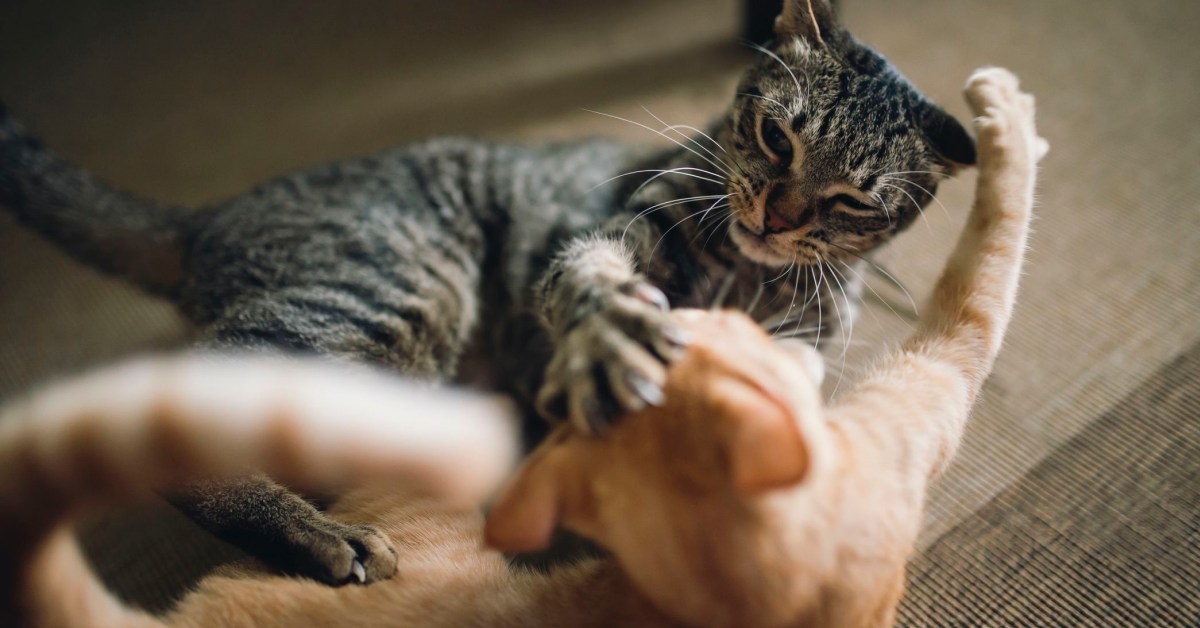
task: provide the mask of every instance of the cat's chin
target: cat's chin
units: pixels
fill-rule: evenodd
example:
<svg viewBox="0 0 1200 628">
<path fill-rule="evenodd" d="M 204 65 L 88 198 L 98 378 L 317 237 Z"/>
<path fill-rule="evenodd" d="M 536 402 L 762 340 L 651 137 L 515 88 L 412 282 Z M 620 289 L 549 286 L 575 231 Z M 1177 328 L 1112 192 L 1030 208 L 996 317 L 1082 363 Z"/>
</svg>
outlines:
<svg viewBox="0 0 1200 628">
<path fill-rule="evenodd" d="M 770 267 L 779 268 L 789 266 L 798 261 L 797 255 L 786 256 L 781 254 L 762 236 L 755 234 L 735 220 L 730 224 L 730 236 L 740 252 L 748 259 L 758 264 Z"/>
</svg>

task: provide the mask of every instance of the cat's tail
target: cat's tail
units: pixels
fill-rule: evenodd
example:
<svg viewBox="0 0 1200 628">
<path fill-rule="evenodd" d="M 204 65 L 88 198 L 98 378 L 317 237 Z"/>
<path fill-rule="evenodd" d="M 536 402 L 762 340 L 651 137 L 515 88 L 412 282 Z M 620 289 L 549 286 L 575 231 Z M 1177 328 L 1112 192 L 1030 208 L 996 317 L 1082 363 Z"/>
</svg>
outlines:
<svg viewBox="0 0 1200 628">
<path fill-rule="evenodd" d="M 183 223 L 188 210 L 155 204 L 109 186 L 47 149 L 26 131 L 0 102 L 0 205 L 11 208 L 22 221 L 57 243 L 72 256 L 105 271 L 130 280 L 155 293 L 169 296 L 181 278 Z"/>
<path fill-rule="evenodd" d="M 254 467 L 301 489 L 323 490 L 364 479 L 399 479 L 459 501 L 477 502 L 494 488 L 515 459 L 517 441 L 510 406 L 499 399 L 452 391 L 428 389 L 365 369 L 301 361 L 195 355 L 144 360 L 53 385 L 0 411 L 0 625 L 76 626 L 159 625 L 155 617 L 127 608 L 108 593 L 86 566 L 69 525 L 80 510 L 195 479 Z"/>
</svg>

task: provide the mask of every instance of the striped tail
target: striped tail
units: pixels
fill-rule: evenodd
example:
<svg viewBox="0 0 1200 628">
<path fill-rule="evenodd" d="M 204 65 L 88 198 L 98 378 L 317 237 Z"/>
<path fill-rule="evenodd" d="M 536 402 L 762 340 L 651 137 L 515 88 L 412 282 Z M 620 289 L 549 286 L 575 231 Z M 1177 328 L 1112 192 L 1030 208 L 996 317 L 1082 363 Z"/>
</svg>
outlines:
<svg viewBox="0 0 1200 628">
<path fill-rule="evenodd" d="M 0 205 L 8 207 L 25 223 L 54 241 L 75 258 L 113 274 L 130 280 L 155 293 L 170 296 L 181 277 L 183 225 L 187 210 L 157 205 L 112 188 L 43 147 L 41 143 L 29 135 L 0 103 Z"/>
<path fill-rule="evenodd" d="M 0 411 L 0 620 L 0 625 L 90 626 L 158 625 L 156 618 L 125 607 L 105 590 L 83 561 L 68 524 L 81 510 L 209 475 L 234 472 L 252 466 L 297 487 L 318 491 L 356 480 L 394 478 L 417 483 L 450 499 L 477 503 L 493 489 L 514 461 L 517 443 L 510 407 L 500 400 L 461 392 L 432 390 L 366 369 L 313 362 L 195 355 L 176 358 L 149 359 L 101 371 L 49 387 Z"/>
</svg>

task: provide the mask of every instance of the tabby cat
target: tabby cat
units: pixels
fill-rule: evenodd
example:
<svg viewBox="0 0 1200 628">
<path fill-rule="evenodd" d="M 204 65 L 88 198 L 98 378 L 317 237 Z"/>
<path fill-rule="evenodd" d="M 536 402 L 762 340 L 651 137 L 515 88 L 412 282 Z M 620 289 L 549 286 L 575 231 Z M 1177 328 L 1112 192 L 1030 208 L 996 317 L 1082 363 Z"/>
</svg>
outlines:
<svg viewBox="0 0 1200 628">
<path fill-rule="evenodd" d="M 278 177 L 237 198 L 193 211 L 148 202 L 105 185 L 45 149 L 0 108 L 0 202 L 78 258 L 173 300 L 197 329 L 200 346 L 310 353 L 387 366 L 409 376 L 436 381 L 454 378 L 464 357 L 481 356 L 503 388 L 551 418 L 565 417 L 583 430 L 603 430 L 615 416 L 662 402 L 666 366 L 689 340 L 668 314 L 668 308 L 719 305 L 744 310 L 770 330 L 799 334 L 816 343 L 835 334 L 836 324 L 850 317 L 857 289 L 848 266 L 910 224 L 932 198 L 940 178 L 975 160 L 974 143 L 960 124 L 922 95 L 884 59 L 841 28 L 825 0 L 787 0 L 776 24 L 776 37 L 747 69 L 729 111 L 704 131 L 672 125 L 656 131 L 674 146 L 655 152 L 599 141 L 525 147 L 462 139 L 438 139 Z M 333 583 L 348 582 L 355 564 L 367 565 L 367 582 L 391 574 L 390 543 L 370 527 L 341 524 L 261 474 L 230 481 L 203 482 L 170 496 L 185 512 L 224 539 L 288 571 Z"/>
<path fill-rule="evenodd" d="M 612 556 L 540 573 L 510 568 L 502 554 L 479 547 L 482 519 L 475 507 L 460 507 L 394 482 L 353 490 L 331 512 L 340 521 L 369 521 L 387 534 L 399 553 L 400 576 L 370 588 L 334 588 L 245 568 L 209 576 L 169 614 L 157 618 L 123 607 L 94 580 L 67 530 L 52 525 L 87 497 L 123 495 L 148 477 L 162 483 L 252 460 L 310 487 L 345 477 L 420 475 L 458 497 L 478 496 L 508 458 L 499 406 L 416 396 L 417 407 L 405 402 L 413 392 L 385 380 L 348 381 L 342 373 L 293 365 L 153 363 L 52 389 L 9 411 L 0 427 L 0 538 L 0 570 L 30 624 L 52 626 L 655 626 L 857 626 L 889 624 L 903 589 L 905 565 L 920 523 L 926 484 L 952 457 L 971 406 L 990 370 L 1012 311 L 1031 213 L 1036 160 L 1046 151 L 1033 126 L 1033 101 L 1004 69 L 977 71 L 966 91 L 977 114 L 981 160 L 976 205 L 915 333 L 844 397 L 826 407 L 820 398 L 821 358 L 804 343 L 773 340 L 741 314 L 680 309 L 671 318 L 698 338 L 669 370 L 664 404 L 635 413 L 598 438 L 565 424 L 532 455 L 490 514 L 485 533 L 492 543 L 512 550 L 541 546 L 558 520 L 611 548 Z M 340 402 L 349 404 L 352 429 L 338 429 Z M 243 393 L 246 399 L 206 395 L 213 388 Z M 425 421 L 425 414 L 446 414 L 443 422 Z"/>
</svg>

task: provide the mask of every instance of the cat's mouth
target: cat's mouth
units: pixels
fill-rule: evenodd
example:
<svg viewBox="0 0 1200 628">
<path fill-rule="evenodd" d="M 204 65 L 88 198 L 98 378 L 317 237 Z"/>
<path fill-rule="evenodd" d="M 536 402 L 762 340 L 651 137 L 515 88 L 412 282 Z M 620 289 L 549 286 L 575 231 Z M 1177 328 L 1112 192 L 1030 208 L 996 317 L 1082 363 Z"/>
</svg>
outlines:
<svg viewBox="0 0 1200 628">
<path fill-rule="evenodd" d="M 782 251 L 776 242 L 781 236 L 777 234 L 762 234 L 756 233 L 747 228 L 738 220 L 733 220 L 730 227 L 730 236 L 741 253 L 752 261 L 766 266 L 782 268 L 797 262 L 805 263 L 816 260 L 810 251 L 802 249 L 788 252 Z"/>
</svg>

